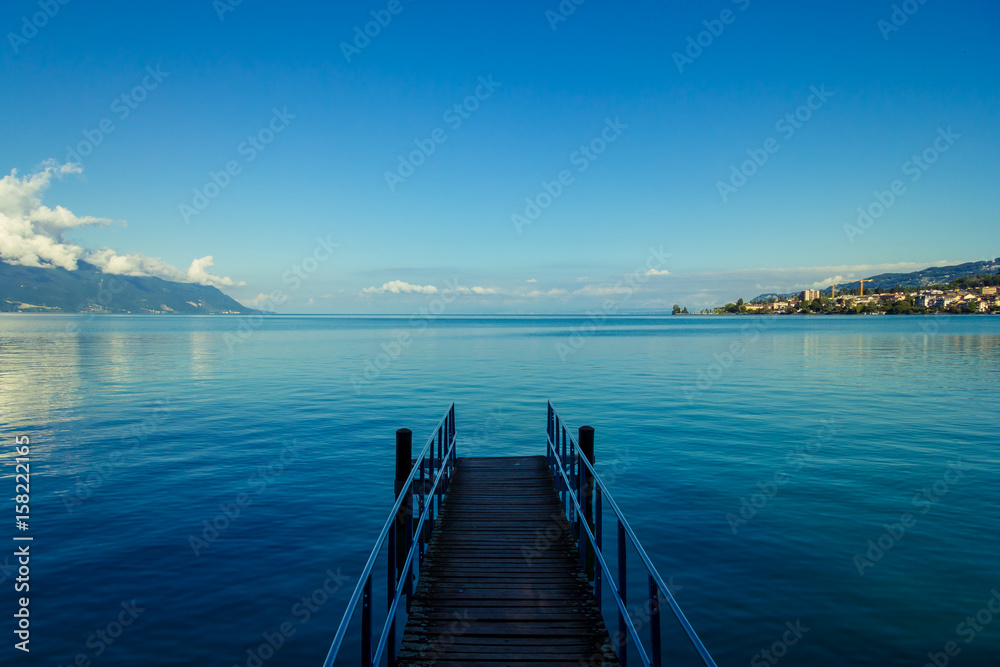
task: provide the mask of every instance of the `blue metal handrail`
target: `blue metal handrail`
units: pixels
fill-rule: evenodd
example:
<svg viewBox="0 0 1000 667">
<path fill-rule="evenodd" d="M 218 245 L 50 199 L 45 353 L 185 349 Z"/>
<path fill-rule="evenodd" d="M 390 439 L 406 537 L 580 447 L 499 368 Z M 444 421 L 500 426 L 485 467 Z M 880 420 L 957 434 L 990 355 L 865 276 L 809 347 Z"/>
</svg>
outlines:
<svg viewBox="0 0 1000 667">
<path fill-rule="evenodd" d="M 659 614 L 659 595 L 664 597 L 685 633 L 706 666 L 712 667 L 716 664 L 652 563 L 605 484 L 570 433 L 563 420 L 552 404 L 548 402 L 546 455 L 550 470 L 555 479 L 567 519 L 574 524 L 579 541 L 580 557 L 586 569 L 587 563 L 588 542 L 600 567 L 594 571 L 594 591 L 600 607 L 603 575 L 607 577 L 607 583 L 614 596 L 618 612 L 618 637 L 631 637 L 644 667 L 661 667 L 661 644 Z M 626 605 L 627 560 L 626 537 L 633 545 L 648 573 L 649 581 L 649 594 L 651 655 L 646 652 Z M 617 585 L 602 552 L 602 499 L 607 501 L 617 520 L 618 574 Z M 587 524 L 589 492 L 593 492 L 594 530 Z M 618 653 L 621 664 L 625 667 L 627 663 L 627 642 Z M 587 478 L 596 481 L 596 486 L 588 487 Z"/>
<path fill-rule="evenodd" d="M 380 664 L 383 653 L 387 651 L 389 666 L 395 663 L 396 644 L 395 640 L 396 616 L 401 596 L 405 594 L 407 610 L 412 598 L 413 586 L 426 550 L 425 529 L 432 531 L 454 471 L 456 460 L 455 406 L 452 402 L 415 460 L 411 472 L 399 490 L 397 499 L 363 569 L 323 665 L 329 667 L 334 664 L 359 602 L 362 602 L 362 664 L 366 667 L 374 667 Z M 387 585 L 387 616 L 374 651 L 372 651 L 372 573 L 379 554 L 386 542 L 388 544 Z M 401 511 L 406 513 L 406 526 L 407 554 L 397 577 L 396 527 Z M 419 520 L 414 527 L 413 496 L 419 501 Z M 432 483 L 429 489 L 425 487 L 425 470 Z M 419 474 L 419 491 L 413 488 Z"/>
</svg>

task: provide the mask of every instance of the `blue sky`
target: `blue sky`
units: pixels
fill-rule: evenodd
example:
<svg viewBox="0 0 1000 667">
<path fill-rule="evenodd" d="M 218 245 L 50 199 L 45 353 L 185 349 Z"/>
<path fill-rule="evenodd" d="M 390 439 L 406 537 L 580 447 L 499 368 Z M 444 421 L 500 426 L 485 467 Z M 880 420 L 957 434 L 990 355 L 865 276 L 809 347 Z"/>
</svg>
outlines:
<svg viewBox="0 0 1000 667">
<path fill-rule="evenodd" d="M 242 302 L 269 305 L 261 295 L 275 294 L 284 313 L 410 313 L 449 293 L 448 312 L 575 312 L 669 307 L 675 301 L 692 308 L 881 272 L 996 257 L 1000 128 L 1000 10 L 992 2 L 893 2 L 767 3 L 752 0 L 675 3 L 585 1 L 438 3 L 411 0 L 284 5 L 250 0 L 145 3 L 11 0 L 2 9 L 2 169 L 0 248 L 5 260 L 45 265 L 85 258 L 115 270 L 216 284 Z M 859 207 L 879 214 L 858 227 Z M 53 223 L 57 205 L 72 213 Z M 913 165 L 926 151 L 933 164 Z"/>
</svg>

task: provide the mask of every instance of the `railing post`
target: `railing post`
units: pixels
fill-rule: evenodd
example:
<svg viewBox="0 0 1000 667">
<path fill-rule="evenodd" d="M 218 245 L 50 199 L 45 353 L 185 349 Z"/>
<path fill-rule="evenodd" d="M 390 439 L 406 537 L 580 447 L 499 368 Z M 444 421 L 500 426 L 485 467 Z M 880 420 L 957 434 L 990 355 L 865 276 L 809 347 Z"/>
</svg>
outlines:
<svg viewBox="0 0 1000 667">
<path fill-rule="evenodd" d="M 435 445 L 432 440 L 431 445 L 428 449 L 428 475 L 427 484 L 422 491 L 427 497 L 427 504 L 431 507 L 428 511 L 428 521 L 424 524 L 427 528 L 427 540 L 429 541 L 430 537 L 433 533 L 436 495 L 427 495 L 426 491 L 428 485 L 433 485 L 435 474 Z"/>
<path fill-rule="evenodd" d="M 438 430 L 437 436 L 438 458 L 439 467 L 443 473 L 446 467 L 446 462 L 444 459 L 444 448 L 443 444 L 444 440 L 444 428 Z M 441 506 L 442 481 L 436 488 L 436 511 L 440 512 Z M 434 446 L 432 442 L 432 447 Z"/>
<path fill-rule="evenodd" d="M 576 529 L 579 546 L 579 552 L 581 567 L 585 567 L 587 558 L 588 548 L 585 528 L 584 523 L 586 514 L 582 511 L 578 511 L 576 519 Z M 585 494 L 584 487 L 584 477 L 581 469 L 577 474 L 576 502 L 582 505 Z M 578 457 L 577 467 L 582 468 L 582 457 Z M 588 581 L 591 579 L 588 575 Z"/>
<path fill-rule="evenodd" d="M 608 579 L 611 593 L 616 595 L 618 622 L 613 645 L 621 666 L 627 667 L 630 640 L 641 662 L 649 667 L 662 666 L 662 639 L 659 576 L 645 551 L 628 525 L 620 509 L 594 472 L 594 430 L 588 426 L 580 427 L 576 446 L 569 434 L 569 429 L 550 401 L 547 406 L 547 448 L 553 473 L 558 469 L 559 474 L 554 476 L 566 518 L 574 524 L 581 559 L 593 584 L 597 605 L 601 609 L 604 578 Z M 632 611 L 628 609 L 628 544 L 631 540 L 646 571 L 649 594 L 647 612 L 633 622 Z M 597 567 L 598 556 L 607 557 L 603 542 L 603 508 L 605 500 L 610 506 L 617 530 L 617 576 Z M 716 664 L 669 592 L 664 592 L 669 606 L 705 665 L 712 667 Z M 646 652 L 646 641 L 638 634 L 649 624 L 650 652 Z M 584 549 L 584 533 L 588 528 L 594 537 Z"/>
<path fill-rule="evenodd" d="M 425 489 L 426 489 L 426 476 L 425 472 L 427 463 L 426 459 L 421 459 L 418 464 L 420 466 L 419 483 L 419 516 L 423 516 L 427 500 Z M 425 542 L 429 537 L 429 527 L 426 522 L 423 529 L 420 532 L 419 538 L 420 544 L 420 555 L 422 560 Z"/>
<path fill-rule="evenodd" d="M 405 593 L 409 610 L 413 589 L 424 553 L 436 512 L 444 500 L 446 488 L 457 461 L 457 450 L 451 446 L 455 439 L 455 407 L 453 402 L 436 430 L 438 455 L 436 460 L 433 440 L 428 447 L 429 457 L 421 450 L 419 461 L 412 460 L 412 432 L 407 429 L 397 429 L 394 494 L 400 510 L 389 515 L 364 568 L 323 664 L 333 665 L 361 606 L 360 653 L 362 666 L 373 667 L 374 648 L 379 645 L 380 665 L 382 650 L 388 649 L 385 660 L 391 665 L 395 662 L 397 647 L 398 606 L 391 618 L 386 618 L 387 625 L 384 635 L 374 636 L 373 577 L 379 576 L 374 568 L 384 549 L 388 552 L 384 573 L 387 581 L 386 598 L 389 610 Z M 427 493 L 428 467 L 432 478 L 439 471 L 444 481 L 434 496 Z M 428 511 L 424 529 L 417 537 L 416 520 Z M 412 550 L 414 556 L 405 572 L 402 571 Z M 415 517 L 417 504 L 421 509 Z M 414 482 L 408 484 L 412 474 Z"/>
<path fill-rule="evenodd" d="M 396 450 L 395 473 L 395 497 L 397 500 L 412 469 L 412 433 L 410 429 L 403 428 L 396 431 Z M 407 529 L 407 515 L 413 516 L 412 493 L 407 495 L 407 501 L 401 506 L 395 520 L 395 546 L 394 553 L 389 556 L 397 566 L 402 569 L 407 553 L 409 540 L 406 535 Z M 399 576 L 404 575 L 400 568 Z"/>
<path fill-rule="evenodd" d="M 452 404 L 448 414 L 445 425 L 446 434 L 444 445 L 444 463 L 445 473 L 443 479 L 443 494 L 447 494 L 448 489 L 452 480 L 457 449 L 457 442 L 455 448 L 451 448 L 454 438 L 454 405 Z"/>
<path fill-rule="evenodd" d="M 362 599 L 362 634 L 361 641 L 362 663 L 365 667 L 371 667 L 372 663 L 372 589 L 371 574 L 369 573 L 364 585 Z"/>
<path fill-rule="evenodd" d="M 387 614 L 391 609 L 397 586 L 397 565 L 402 569 L 403 561 L 394 557 L 399 542 L 396 529 L 388 533 L 388 540 L 387 551 L 388 555 L 387 570 Z M 388 653 L 388 665 L 394 665 L 395 661 L 395 614 L 392 614 L 386 646 Z M 399 576 L 405 576 L 404 572 Z"/>
<path fill-rule="evenodd" d="M 579 486 L 580 485 L 578 451 L 573 447 L 572 439 L 566 434 L 569 457 L 568 461 L 571 485 L 570 493 L 576 495 L 577 504 L 583 501 L 579 492 Z M 582 531 L 580 528 L 580 517 L 575 504 L 574 505 L 571 500 L 570 505 L 578 540 L 582 535 Z"/>
<path fill-rule="evenodd" d="M 566 472 L 566 429 L 563 428 L 561 419 L 556 419 L 556 444 L 559 448 L 559 464 L 562 466 L 563 472 Z"/>
<path fill-rule="evenodd" d="M 406 609 L 408 613 L 410 610 L 413 594 L 414 573 L 422 555 L 419 551 L 416 551 L 409 567 L 403 576 L 406 576 L 405 583 Z M 414 513 L 413 509 L 415 505 L 413 497 L 413 489 L 411 488 L 408 501 L 411 510 L 407 512 L 407 520 L 406 533 L 407 541 L 406 553 L 408 554 L 413 550 L 414 544 Z"/>
<path fill-rule="evenodd" d="M 565 424 L 562 424 L 561 429 L 564 453 L 563 466 L 567 476 L 566 500 L 566 510 L 568 520 L 575 521 L 575 509 L 572 504 L 571 495 L 573 491 L 574 476 L 572 462 L 572 452 Z"/>
<path fill-rule="evenodd" d="M 595 490 L 595 534 L 597 551 L 603 554 L 602 523 L 602 513 L 601 490 L 598 486 Z M 598 608 L 601 609 L 602 595 L 602 568 L 595 567 L 594 574 L 594 590 Z"/>
<path fill-rule="evenodd" d="M 627 608 L 627 569 L 626 534 L 624 526 L 620 518 L 617 520 L 618 582 L 619 594 L 622 601 L 622 606 Z M 619 609 L 618 614 L 618 636 L 622 645 L 616 648 L 622 667 L 627 667 L 628 641 L 628 630 L 623 612 Z"/>
<path fill-rule="evenodd" d="M 546 456 L 550 471 L 550 475 L 553 471 L 554 465 L 554 452 L 552 446 L 554 446 L 554 442 L 552 424 L 553 416 L 551 403 L 548 403 L 547 408 L 547 421 L 546 432 L 547 436 L 546 449 Z"/>
<path fill-rule="evenodd" d="M 650 616 L 652 667 L 661 667 L 661 635 L 659 605 L 658 592 L 658 587 L 651 573 L 649 579 L 650 603 Z"/>
<path fill-rule="evenodd" d="M 579 468 L 580 469 L 581 485 L 583 496 L 580 501 L 585 513 L 584 519 L 593 532 L 595 526 L 593 514 L 593 491 L 594 481 L 591 473 L 581 460 Z M 581 426 L 578 433 L 580 450 L 592 467 L 595 460 L 595 450 L 594 446 L 595 440 L 594 429 L 589 426 Z M 595 572 L 595 559 L 593 548 L 588 545 L 585 557 L 585 565 L 588 578 L 593 581 Z M 581 530 L 581 540 L 583 535 Z"/>
<path fill-rule="evenodd" d="M 450 409 L 450 422 L 448 444 L 449 447 L 456 436 L 455 413 L 455 408 L 453 403 Z M 457 441 L 455 447 L 449 456 L 449 468 L 448 479 L 450 485 L 451 478 L 456 461 L 457 455 Z"/>
</svg>

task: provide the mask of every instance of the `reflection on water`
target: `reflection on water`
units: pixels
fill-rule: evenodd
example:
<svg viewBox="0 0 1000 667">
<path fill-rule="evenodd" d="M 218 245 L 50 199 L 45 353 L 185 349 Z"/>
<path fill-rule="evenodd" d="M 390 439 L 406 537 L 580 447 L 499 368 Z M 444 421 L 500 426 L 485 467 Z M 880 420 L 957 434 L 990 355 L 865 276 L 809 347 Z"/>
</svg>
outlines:
<svg viewBox="0 0 1000 667">
<path fill-rule="evenodd" d="M 295 603 L 324 582 L 328 568 L 355 577 L 392 501 L 393 432 L 402 426 L 425 438 L 448 403 L 457 402 L 460 456 L 541 454 L 546 400 L 552 398 L 568 422 L 597 428 L 597 468 L 615 476 L 614 494 L 659 569 L 678 584 L 677 598 L 720 664 L 746 664 L 798 619 L 811 628 L 782 664 L 915 665 L 956 637 L 954 628 L 1000 585 L 1000 538 L 995 523 L 1000 465 L 997 455 L 1000 317 L 615 317 L 593 332 L 589 317 L 441 317 L 416 328 L 409 318 L 271 317 L 232 350 L 225 341 L 239 320 L 223 316 L 0 316 L 0 422 L 6 443 L 17 433 L 32 436 L 32 498 L 39 584 L 31 597 L 38 635 L 37 665 L 71 664 L 79 653 L 100 665 L 244 664 L 263 636 L 291 618 L 297 631 L 268 665 L 319 664 L 353 585 L 348 584 L 303 624 L 291 614 Z M 861 553 L 959 458 L 965 474 L 861 577 L 852 559 Z M 100 657 L 87 648 L 87 638 L 134 597 L 147 611 Z M 735 535 L 726 518 L 788 466 L 799 461 L 787 480 Z M 242 492 L 253 501 L 196 555 L 190 541 Z M 1000 636 L 987 630 L 961 649 L 963 664 L 995 664 Z M 403 331 L 413 342 L 365 384 L 353 383 Z M 299 458 L 276 475 L 262 477 L 292 442 Z M 563 360 L 557 350 L 575 336 L 580 344 Z M 644 583 L 635 572 L 636 600 Z"/>
</svg>

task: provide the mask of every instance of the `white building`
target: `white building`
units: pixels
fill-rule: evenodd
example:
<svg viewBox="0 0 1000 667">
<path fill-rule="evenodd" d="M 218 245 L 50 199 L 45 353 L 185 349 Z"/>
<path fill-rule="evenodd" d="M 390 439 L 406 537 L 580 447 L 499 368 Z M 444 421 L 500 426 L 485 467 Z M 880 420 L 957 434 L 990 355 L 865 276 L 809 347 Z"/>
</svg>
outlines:
<svg viewBox="0 0 1000 667">
<path fill-rule="evenodd" d="M 801 301 L 806 302 L 810 302 L 821 297 L 821 292 L 818 290 L 805 290 L 800 293 L 800 297 Z"/>
</svg>

